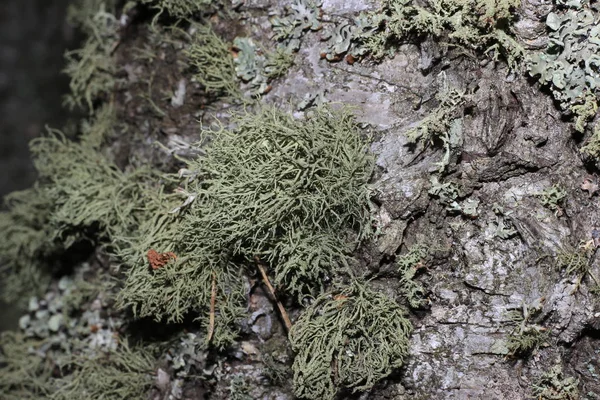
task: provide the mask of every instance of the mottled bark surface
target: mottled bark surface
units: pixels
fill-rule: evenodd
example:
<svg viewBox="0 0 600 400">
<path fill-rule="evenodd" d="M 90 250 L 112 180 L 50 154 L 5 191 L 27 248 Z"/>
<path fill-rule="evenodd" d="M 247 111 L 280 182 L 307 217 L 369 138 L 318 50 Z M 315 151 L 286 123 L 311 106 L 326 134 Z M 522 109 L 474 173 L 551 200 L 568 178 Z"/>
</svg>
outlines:
<svg viewBox="0 0 600 400">
<path fill-rule="evenodd" d="M 594 283 L 587 274 L 580 282 L 557 268 L 557 255 L 591 240 L 595 227 L 600 226 L 597 195 L 581 189 L 586 178 L 596 182 L 596 168 L 584 164 L 579 149 L 582 138 L 574 135 L 573 125 L 562 116 L 549 95 L 523 73 L 509 72 L 505 64 L 427 39 L 419 44 L 404 44 L 394 57 L 380 62 L 330 63 L 322 59 L 321 32 L 308 32 L 288 74 L 273 83 L 273 89 L 260 101 L 279 105 L 296 104 L 307 94 L 323 93 L 327 102 L 353 105 L 358 121 L 374 132 L 372 151 L 377 155 L 374 194 L 382 234 L 372 246 L 365 246 L 361 255 L 364 276 L 372 280 L 373 286 L 394 298 L 401 298 L 393 259 L 416 243 L 428 247 L 431 257 L 419 279 L 427 288 L 427 305 L 410 313 L 414 327 L 407 365 L 366 394 L 341 394 L 341 398 L 382 399 L 524 399 L 530 397 L 533 383 L 555 364 L 562 364 L 565 375 L 577 377 L 582 398 L 593 399 L 600 395 L 600 314 L 597 307 L 598 295 L 589 292 Z M 197 139 L 198 119 L 206 123 L 228 109 L 228 105 L 204 109 L 202 89 L 192 81 L 190 71 L 178 61 L 178 54 L 171 46 L 153 47 L 159 56 L 152 64 L 135 57 L 134 49 L 153 45 L 147 15 L 137 15 L 125 32 L 116 53 L 126 86 L 114 95 L 119 120 L 128 124 L 127 135 L 114 138 L 111 148 L 123 164 L 145 157 L 167 171 L 176 161 L 152 143 L 158 141 L 174 149 L 178 142 Z M 211 357 L 212 373 L 224 378 L 211 386 L 198 379 L 184 384 L 182 399 L 231 399 L 231 376 L 244 374 L 251 399 L 293 399 L 289 376 L 275 385 L 264 378 L 264 355 L 290 365 L 292 357 L 275 305 L 259 286 L 249 293 L 249 317 L 238 345 L 227 353 Z M 450 87 L 468 93 L 455 118 L 462 119 L 462 143 L 452 149 L 443 180 L 460 186 L 459 202 L 476 201 L 476 213 L 470 217 L 454 213 L 428 192 L 445 150 L 439 146 L 411 146 L 404 134 L 437 107 L 436 95 Z M 249 0 L 239 9 L 247 17 L 232 26 L 215 19 L 216 31 L 229 39 L 245 34 L 268 43 L 268 13 L 281 8 L 285 2 Z M 540 309 L 528 322 L 549 334 L 539 347 L 519 358 L 506 353 L 506 341 L 518 324 L 508 318 L 509 310 Z M 544 20 L 551 7 L 531 1 L 523 3 L 516 31 L 530 48 L 544 47 Z M 324 25 L 335 24 L 375 5 L 357 1 L 325 0 L 322 5 Z M 539 194 L 555 184 L 565 189 L 568 196 L 556 209 L 543 206 Z M 182 78 L 187 84 L 184 106 L 174 108 L 169 98 Z M 168 383 L 159 382 L 151 397 L 164 400 L 172 390 Z M 600 266 L 594 254 L 590 271 L 600 277 Z M 291 307 L 292 319 L 301 311 Z"/>
</svg>

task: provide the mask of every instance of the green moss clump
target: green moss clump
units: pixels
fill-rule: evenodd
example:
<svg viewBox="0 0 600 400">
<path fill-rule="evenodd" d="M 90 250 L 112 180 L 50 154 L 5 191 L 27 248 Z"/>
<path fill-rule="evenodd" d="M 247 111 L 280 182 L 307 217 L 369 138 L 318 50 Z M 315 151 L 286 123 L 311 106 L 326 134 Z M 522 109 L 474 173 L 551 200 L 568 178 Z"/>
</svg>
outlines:
<svg viewBox="0 0 600 400">
<path fill-rule="evenodd" d="M 326 294 L 316 299 L 314 303 L 306 309 L 290 331 L 290 339 L 293 350 L 297 353 L 293 366 L 295 395 L 301 398 L 320 400 L 333 399 L 342 387 L 356 392 L 370 389 L 379 381 L 401 366 L 408 353 L 409 337 L 412 330 L 412 326 L 401 307 L 386 296 L 370 289 L 363 283 L 356 281 L 337 294 Z"/>
</svg>

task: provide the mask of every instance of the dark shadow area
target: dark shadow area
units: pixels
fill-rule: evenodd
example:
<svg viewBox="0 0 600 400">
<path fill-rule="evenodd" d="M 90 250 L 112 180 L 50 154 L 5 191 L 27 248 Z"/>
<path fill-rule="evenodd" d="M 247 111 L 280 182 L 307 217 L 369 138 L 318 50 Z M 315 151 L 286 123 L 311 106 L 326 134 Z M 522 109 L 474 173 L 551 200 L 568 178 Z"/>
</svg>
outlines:
<svg viewBox="0 0 600 400">
<path fill-rule="evenodd" d="M 30 140 L 40 135 L 45 129 L 45 124 L 61 128 L 67 117 L 69 111 L 62 107 L 62 95 L 68 91 L 68 78 L 60 72 L 64 66 L 63 55 L 66 49 L 75 42 L 73 29 L 69 27 L 65 20 L 67 7 L 71 0 L 5 0 L 0 3 L 0 172 L 0 198 L 13 191 L 25 189 L 31 185 L 35 179 L 35 171 L 30 156 L 28 145 Z M 15 326 L 20 312 L 12 307 L 0 303 L 2 310 L 0 317 L 0 331 Z"/>
</svg>

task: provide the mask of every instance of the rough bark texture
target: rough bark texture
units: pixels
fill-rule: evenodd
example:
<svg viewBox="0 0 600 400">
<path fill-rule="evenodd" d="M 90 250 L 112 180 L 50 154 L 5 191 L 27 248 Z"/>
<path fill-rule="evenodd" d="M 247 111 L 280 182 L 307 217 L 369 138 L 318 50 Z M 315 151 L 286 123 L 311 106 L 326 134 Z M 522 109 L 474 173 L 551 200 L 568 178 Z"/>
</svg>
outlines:
<svg viewBox="0 0 600 400">
<path fill-rule="evenodd" d="M 395 298 L 400 298 L 394 262 L 396 256 L 415 244 L 426 245 L 432 256 L 420 278 L 427 290 L 427 305 L 410 313 L 415 329 L 411 337 L 410 356 L 405 366 L 366 394 L 342 394 L 339 398 L 382 399 L 524 399 L 531 396 L 533 383 L 554 365 L 562 364 L 565 375 L 578 378 L 581 398 L 595 399 L 600 395 L 600 318 L 597 295 L 589 292 L 594 282 L 587 275 L 579 282 L 556 267 L 556 256 L 593 239 L 593 232 L 600 223 L 596 196 L 580 188 L 586 177 L 596 182 L 596 169 L 585 165 L 578 148 L 582 138 L 574 135 L 572 122 L 566 121 L 550 97 L 523 73 L 509 72 L 505 64 L 455 50 L 446 51 L 432 39 L 402 46 L 395 56 L 382 62 L 329 63 L 321 58 L 320 32 L 309 32 L 286 77 L 274 81 L 272 90 L 260 100 L 272 104 L 296 103 L 307 94 L 324 91 L 327 101 L 354 105 L 357 118 L 376 133 L 371 149 L 377 156 L 374 188 L 382 234 L 373 245 L 364 247 L 360 256 L 365 275 L 377 289 Z M 123 164 L 144 158 L 166 170 L 176 162 L 152 144 L 157 140 L 170 147 L 177 140 L 190 141 L 198 136 L 198 120 L 209 122 L 216 110 L 203 111 L 202 89 L 190 79 L 190 71 L 178 64 L 178 53 L 159 49 L 158 60 L 150 65 L 132 57 L 134 49 L 149 43 L 149 16 L 141 15 L 124 32 L 116 54 L 127 88 L 114 94 L 118 118 L 127 124 L 130 135 L 117 138 L 110 148 Z M 289 365 L 292 357 L 275 304 L 260 286 L 249 294 L 249 319 L 237 347 L 216 357 L 222 380 L 204 387 L 200 379 L 185 384 L 182 398 L 232 399 L 232 375 L 243 373 L 250 398 L 285 400 L 293 397 L 289 378 L 275 385 L 264 379 L 264 354 Z M 462 146 L 451 154 L 444 181 L 453 181 L 461 188 L 458 201 L 478 200 L 477 213 L 471 217 L 454 213 L 427 191 L 445 151 L 438 146 L 412 147 L 404 134 L 437 107 L 436 94 L 450 86 L 471 93 L 459 110 L 463 135 Z M 527 322 L 544 327 L 549 334 L 541 345 L 523 357 L 510 356 L 503 348 L 517 325 L 506 313 L 539 304 L 541 310 Z M 216 30 L 230 40 L 241 33 L 267 41 L 268 12 L 282 8 L 285 2 L 249 0 L 241 7 L 247 17 L 234 26 L 215 21 Z M 551 7 L 526 0 L 519 11 L 518 34 L 533 49 L 544 45 L 544 20 Z M 322 6 L 325 24 L 335 24 L 373 6 L 362 1 L 325 0 Z M 541 203 L 539 194 L 554 184 L 567 190 L 566 200 L 552 210 Z M 171 93 L 183 77 L 188 84 L 184 106 L 174 109 L 165 93 Z M 153 399 L 166 399 L 171 389 L 168 380 L 153 390 Z M 589 271 L 600 277 L 600 268 L 595 255 Z M 144 96 L 149 96 L 163 112 L 155 112 Z M 293 320 L 301 310 L 290 309 Z"/>
</svg>

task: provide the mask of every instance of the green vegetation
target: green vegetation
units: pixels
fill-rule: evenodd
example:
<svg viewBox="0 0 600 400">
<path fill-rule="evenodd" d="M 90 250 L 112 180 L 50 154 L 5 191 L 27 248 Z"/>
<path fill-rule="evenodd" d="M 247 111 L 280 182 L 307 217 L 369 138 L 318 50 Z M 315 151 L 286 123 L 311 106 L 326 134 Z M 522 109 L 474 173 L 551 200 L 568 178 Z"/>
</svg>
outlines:
<svg viewBox="0 0 600 400">
<path fill-rule="evenodd" d="M 252 39 L 248 38 L 236 37 L 233 44 L 236 52 L 235 61 L 235 69 L 237 77 L 244 82 L 250 95 L 255 96 L 267 93 L 271 89 L 270 84 L 272 80 L 285 74 L 285 73 L 293 63 L 293 54 L 286 49 L 280 47 L 274 52 L 270 52 L 263 49 L 256 45 Z"/>
<path fill-rule="evenodd" d="M 0 377 L 0 397 L 7 400 L 36 400 L 47 399 L 52 389 L 51 381 L 53 366 L 51 360 L 32 354 L 31 349 L 39 346 L 40 341 L 27 341 L 21 333 L 7 332 L 3 332 L 0 337 L 0 364 L 2 367 Z"/>
<path fill-rule="evenodd" d="M 577 249 L 569 249 L 559 252 L 556 259 L 556 268 L 565 270 L 566 275 L 570 276 L 574 275 L 577 279 L 577 283 L 575 291 L 579 289 L 579 287 L 586 275 L 589 275 L 593 281 L 592 291 L 596 292 L 600 291 L 600 282 L 592 272 L 591 270 L 592 262 L 592 258 L 594 254 L 593 242 L 581 244 Z"/>
<path fill-rule="evenodd" d="M 424 298 L 426 292 L 425 289 L 421 283 L 415 280 L 415 278 L 419 272 L 423 269 L 425 260 L 428 255 L 426 248 L 420 245 L 413 245 L 408 251 L 408 252 L 398 257 L 396 262 L 400 276 L 400 289 L 403 296 L 412 308 L 418 308 L 424 305 L 426 301 Z"/>
<path fill-rule="evenodd" d="M 17 333 L 5 332 L 0 338 L 0 362 L 2 369 L 0 376 L 0 396 L 5 400 L 44 399 L 58 400 L 77 399 L 91 400 L 101 398 L 109 400 L 140 398 L 140 394 L 147 392 L 152 384 L 151 374 L 156 359 L 147 351 L 137 348 L 130 348 L 125 342 L 121 342 L 117 349 L 106 352 L 91 354 L 77 353 L 71 354 L 55 350 L 47 340 L 43 341 L 28 339 Z"/>
<path fill-rule="evenodd" d="M 532 323 L 534 318 L 541 309 L 541 303 L 535 303 L 530 305 L 524 304 L 522 307 L 508 311 L 507 316 L 516 326 L 509 335 L 506 341 L 504 353 L 512 357 L 526 357 L 539 347 L 545 343 L 549 336 L 549 331 L 542 326 Z"/>
<path fill-rule="evenodd" d="M 101 398 L 109 400 L 140 398 L 142 394 L 147 393 L 153 382 L 152 375 L 155 359 L 149 351 L 141 348 L 131 348 L 123 341 L 116 350 L 103 354 L 92 356 L 74 355 L 70 364 L 75 371 L 57 382 L 57 389 L 49 399 L 64 400 L 76 399 L 93 400 Z"/>
<path fill-rule="evenodd" d="M 238 82 L 236 78 L 235 64 L 230 50 L 230 46 L 214 33 L 210 27 L 197 24 L 193 24 L 193 28 L 189 38 L 190 42 L 184 53 L 188 58 L 190 66 L 194 69 L 194 79 L 200 83 L 208 94 L 216 96 L 227 96 L 235 98 L 241 96 Z"/>
<path fill-rule="evenodd" d="M 598 102 L 596 92 L 600 84 L 600 79 L 597 74 L 598 64 L 597 55 L 600 45 L 597 12 L 592 9 L 588 1 L 560 3 L 557 12 L 552 12 L 547 16 L 546 23 L 551 32 L 546 50 L 531 56 L 529 62 L 529 72 L 531 76 L 538 77 L 540 83 L 549 86 L 555 99 L 559 102 L 562 109 L 573 113 L 576 117 L 575 129 L 583 133 L 587 121 L 595 115 L 598 107 Z"/>
<path fill-rule="evenodd" d="M 563 213 L 561 211 L 562 205 L 567 196 L 566 190 L 559 185 L 555 184 L 548 188 L 535 195 L 540 199 L 540 203 L 551 210 L 559 214 Z"/>
<path fill-rule="evenodd" d="M 316 299 L 314 303 L 306 309 L 290 331 L 290 339 L 293 350 L 297 353 L 293 365 L 295 395 L 301 398 L 320 400 L 334 399 L 338 391 L 343 388 L 349 389 L 354 392 L 368 390 L 394 370 L 402 365 L 408 352 L 408 341 L 412 326 L 401 307 L 387 296 L 369 289 L 365 284 L 355 280 L 350 285 L 338 292 L 325 294 Z"/>
<path fill-rule="evenodd" d="M 594 126 L 592 134 L 586 145 L 581 148 L 581 151 L 583 154 L 595 159 L 600 159 L 600 125 Z"/>
<path fill-rule="evenodd" d="M 345 265 L 345 253 L 352 249 L 354 243 L 370 234 L 369 195 L 367 185 L 372 169 L 372 158 L 351 114 L 346 110 L 335 111 L 325 108 L 318 109 L 310 119 L 298 120 L 274 108 L 265 108 L 255 114 L 242 114 L 235 117 L 236 129 L 203 133 L 214 137 L 204 156 L 192 161 L 188 168 L 203 179 L 196 182 L 190 191 L 197 194 L 197 199 L 192 205 L 190 222 L 192 229 L 182 238 L 182 242 L 200 241 L 213 241 L 218 249 L 230 249 L 235 254 L 243 255 L 249 260 L 259 257 L 274 269 L 276 282 L 296 294 L 312 287 L 320 287 L 327 276 Z M 197 233 L 202 228 L 208 234 L 206 239 L 199 237 Z M 356 236 L 354 242 L 345 237 L 353 230 Z"/>
<path fill-rule="evenodd" d="M 579 381 L 572 377 L 565 377 L 563 373 L 561 365 L 556 365 L 547 372 L 543 374 L 537 382 L 532 386 L 532 395 L 539 400 L 576 400 L 580 398 L 578 388 Z"/>
<path fill-rule="evenodd" d="M 271 23 L 274 34 L 273 39 L 279 43 L 279 48 L 288 54 L 298 51 L 301 44 L 302 38 L 307 31 L 318 31 L 322 26 L 319 19 L 320 9 L 319 11 L 320 2 L 316 2 L 309 0 L 294 0 L 285 9 L 284 15 L 280 17 L 276 16 L 271 19 Z"/>
<path fill-rule="evenodd" d="M 360 14 L 353 23 L 348 23 L 336 26 L 329 36 L 328 46 L 325 52 L 326 58 L 331 61 L 340 60 L 344 54 L 349 55 L 351 60 L 369 55 L 376 59 L 395 54 L 399 43 L 411 36 L 428 35 L 448 40 L 448 44 L 463 47 L 469 50 L 483 51 L 496 59 L 501 55 L 505 58 L 511 68 L 515 68 L 524 55 L 524 49 L 510 34 L 510 23 L 513 17 L 512 10 L 520 5 L 519 0 L 500 0 L 496 1 L 478 0 L 468 2 L 453 0 L 437 0 L 429 2 L 427 6 L 421 6 L 410 0 L 386 0 L 380 10 Z"/>
<path fill-rule="evenodd" d="M 218 0 L 140 0 L 142 4 L 149 4 L 155 9 L 159 10 L 159 15 L 165 12 L 169 15 L 174 17 L 183 18 L 192 16 L 194 14 L 210 11 L 212 9 L 218 4 Z"/>
<path fill-rule="evenodd" d="M 87 107 L 91 114 L 94 107 L 94 101 L 111 93 L 117 81 L 115 75 L 117 71 L 116 61 L 113 56 L 114 51 L 119 41 L 119 36 L 118 32 L 119 24 L 114 14 L 107 10 L 104 2 L 88 1 L 82 3 L 80 8 L 71 8 L 70 15 L 72 22 L 83 31 L 87 38 L 83 46 L 79 49 L 68 51 L 65 55 L 67 65 L 63 72 L 70 76 L 70 92 L 65 98 L 65 104 L 72 109 L 76 107 Z"/>
</svg>

